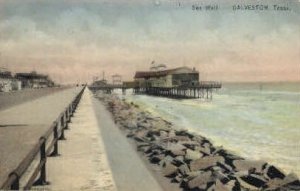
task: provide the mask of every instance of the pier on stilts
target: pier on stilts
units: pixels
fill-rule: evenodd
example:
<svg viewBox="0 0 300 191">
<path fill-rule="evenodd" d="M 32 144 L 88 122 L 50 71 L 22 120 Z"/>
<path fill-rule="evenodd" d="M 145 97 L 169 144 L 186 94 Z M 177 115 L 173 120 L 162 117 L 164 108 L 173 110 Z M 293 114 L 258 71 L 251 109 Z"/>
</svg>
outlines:
<svg viewBox="0 0 300 191">
<path fill-rule="evenodd" d="M 217 82 L 204 82 L 206 83 L 201 83 L 197 85 L 192 86 L 180 87 L 137 87 L 133 88 L 133 93 L 136 94 L 144 94 L 148 95 L 166 97 L 178 99 L 198 99 L 196 98 L 212 99 L 213 94 L 213 90 L 214 91 L 222 87 L 222 84 Z"/>
<path fill-rule="evenodd" d="M 101 90 L 103 93 L 110 94 L 112 93 L 114 89 L 122 89 L 122 93 L 125 94 L 127 89 L 133 89 L 133 93 L 137 95 L 141 95 L 142 94 L 154 96 L 167 97 L 177 99 L 195 99 L 199 98 L 208 99 L 212 99 L 213 93 L 213 92 L 222 87 L 222 84 L 218 82 L 202 82 L 197 85 L 189 86 L 182 87 L 184 86 L 172 87 L 147 87 L 137 86 L 133 87 L 124 85 L 116 85 L 108 84 L 104 86 L 89 86 L 90 90 L 95 91 Z"/>
<path fill-rule="evenodd" d="M 126 95 L 124 94 L 126 94 L 126 90 L 131 88 L 133 87 L 128 87 L 125 85 L 119 85 L 109 84 L 105 84 L 107 85 L 97 86 L 89 86 L 89 89 L 92 91 L 101 91 L 106 94 L 110 94 L 112 93 L 114 89 L 122 89 L 122 94 Z"/>
<path fill-rule="evenodd" d="M 93 91 L 101 90 L 104 93 L 112 93 L 114 89 L 122 89 L 122 93 L 125 94 L 127 89 L 133 89 L 133 94 L 142 94 L 154 96 L 158 96 L 179 99 L 196 99 L 201 98 L 208 99 L 212 99 L 213 92 L 222 87 L 222 85 L 220 82 L 212 81 L 201 81 L 199 78 L 199 72 L 194 68 L 185 67 L 181 67 L 170 69 L 157 70 L 161 65 L 155 67 L 153 66 L 149 69 L 156 68 L 156 70 L 144 71 L 137 71 L 134 77 L 134 81 L 128 81 L 121 84 L 121 80 L 120 75 L 113 75 L 113 83 L 109 85 L 103 76 L 103 80 L 94 81 L 92 85 L 89 88 Z"/>
</svg>

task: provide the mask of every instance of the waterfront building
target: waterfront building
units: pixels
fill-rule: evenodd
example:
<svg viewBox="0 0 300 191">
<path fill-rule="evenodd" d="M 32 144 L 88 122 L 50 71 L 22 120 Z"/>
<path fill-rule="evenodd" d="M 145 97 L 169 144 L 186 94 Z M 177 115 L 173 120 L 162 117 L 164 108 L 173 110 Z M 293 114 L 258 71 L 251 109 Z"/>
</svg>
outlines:
<svg viewBox="0 0 300 191">
<path fill-rule="evenodd" d="M 92 84 L 92 86 L 107 86 L 107 80 L 103 79 L 99 80 L 95 80 Z"/>
<path fill-rule="evenodd" d="M 137 83 L 138 83 L 139 87 L 175 87 L 190 86 L 194 86 L 199 84 L 199 72 L 194 69 L 196 68 L 183 67 L 179 67 L 177 68 L 164 70 L 154 71 L 137 71 L 135 74 L 134 78 Z"/>
<path fill-rule="evenodd" d="M 33 72 L 27 73 L 16 73 L 15 77 L 22 82 L 21 83 L 22 88 L 38 88 L 53 87 L 54 85 L 54 83 L 47 75 L 39 74 L 34 71 Z"/>
<path fill-rule="evenodd" d="M 0 71 L 0 92 L 9 92 L 15 90 L 21 90 L 21 82 L 13 77 L 10 71 Z"/>
</svg>

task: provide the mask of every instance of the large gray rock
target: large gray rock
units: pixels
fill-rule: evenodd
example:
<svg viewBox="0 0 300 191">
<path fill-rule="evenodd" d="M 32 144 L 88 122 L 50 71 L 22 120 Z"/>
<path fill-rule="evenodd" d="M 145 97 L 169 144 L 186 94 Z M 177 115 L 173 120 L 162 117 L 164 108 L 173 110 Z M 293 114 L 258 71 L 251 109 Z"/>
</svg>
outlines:
<svg viewBox="0 0 300 191">
<path fill-rule="evenodd" d="M 175 137 L 176 135 L 175 130 L 170 130 L 168 134 L 168 137 Z"/>
<path fill-rule="evenodd" d="M 146 153 L 144 152 L 148 151 L 149 148 L 150 150 L 150 144 L 146 142 L 136 142 L 137 144 L 137 150 Z"/>
<path fill-rule="evenodd" d="M 169 130 L 170 128 L 169 127 L 163 120 L 159 119 L 157 120 L 156 120 L 152 122 L 154 127 L 157 129 L 164 130 Z"/>
<path fill-rule="evenodd" d="M 181 183 L 182 181 L 182 176 L 179 174 L 173 178 L 172 181 L 172 182 Z"/>
<path fill-rule="evenodd" d="M 279 169 L 273 166 L 273 165 L 269 165 L 271 166 L 268 166 L 265 170 L 267 177 L 271 179 L 278 178 L 283 179 L 285 178 L 285 174 Z"/>
<path fill-rule="evenodd" d="M 164 157 L 159 163 L 159 164 L 161 167 L 165 167 L 167 165 L 165 164 L 172 163 L 174 159 L 174 158 L 168 155 Z"/>
<path fill-rule="evenodd" d="M 183 150 L 176 149 L 173 149 L 169 150 L 172 155 L 176 157 L 177 156 L 184 156 L 185 155 L 185 151 Z"/>
<path fill-rule="evenodd" d="M 194 151 L 190 149 L 187 149 L 186 151 L 185 158 L 191 160 L 196 160 L 201 158 L 202 156 L 203 158 L 203 154 L 198 151 Z"/>
<path fill-rule="evenodd" d="M 259 189 L 259 188 L 248 183 L 239 177 L 237 177 L 237 180 L 239 184 L 240 184 L 242 188 L 247 189 L 253 191 L 258 191 Z"/>
<path fill-rule="evenodd" d="M 149 159 L 151 163 L 155 164 L 159 164 L 159 163 L 164 157 L 164 156 L 160 154 L 161 155 L 157 155 L 153 156 Z"/>
<path fill-rule="evenodd" d="M 203 173 L 205 172 L 203 171 L 199 171 L 201 170 L 197 171 L 191 171 L 186 173 L 187 176 L 187 180 L 190 180 L 202 174 Z"/>
<path fill-rule="evenodd" d="M 194 141 L 199 142 L 197 143 L 202 143 L 205 138 L 199 135 L 194 135 L 192 139 Z"/>
<path fill-rule="evenodd" d="M 146 130 L 142 130 L 137 132 L 136 132 L 134 136 L 134 138 L 136 141 L 143 142 L 147 141 L 147 139 L 145 137 L 148 131 Z"/>
<path fill-rule="evenodd" d="M 209 171 L 202 173 L 189 181 L 188 183 L 188 187 L 189 189 L 193 189 L 198 187 L 203 186 L 205 185 L 205 189 L 207 184 L 213 181 L 212 173 Z"/>
<path fill-rule="evenodd" d="M 187 148 L 181 144 L 177 143 L 171 143 L 171 142 L 167 144 L 165 148 L 168 151 L 174 156 L 176 157 L 177 156 L 183 156 L 185 155 L 185 151 L 183 151 Z"/>
<path fill-rule="evenodd" d="M 283 180 L 282 184 L 284 185 L 289 184 L 294 184 L 292 183 L 300 185 L 300 182 L 298 177 L 295 173 L 291 173 L 287 175 Z"/>
<path fill-rule="evenodd" d="M 217 179 L 222 181 L 223 182 L 228 182 L 229 180 L 228 176 L 225 174 L 220 170 L 216 170 L 214 171 L 213 172 L 213 176 Z"/>
<path fill-rule="evenodd" d="M 206 156 L 208 157 L 204 157 L 200 159 L 194 160 L 196 161 L 191 161 L 190 166 L 191 171 L 194 171 L 208 168 L 209 167 L 214 166 L 218 163 L 216 162 L 222 162 L 222 163 L 224 162 L 224 158 L 220 156 Z"/>
<path fill-rule="evenodd" d="M 173 137 L 173 139 L 179 142 L 183 142 L 190 141 L 190 138 L 186 136 L 177 136 Z"/>
<path fill-rule="evenodd" d="M 180 173 L 183 175 L 185 175 L 189 173 L 190 171 L 190 170 L 187 164 L 181 164 L 183 165 L 179 166 L 179 168 L 178 168 Z"/>
<path fill-rule="evenodd" d="M 195 150 L 194 148 L 195 151 L 199 151 L 207 155 L 211 155 L 211 152 L 210 147 L 195 146 Z"/>
<path fill-rule="evenodd" d="M 231 166 L 227 164 L 226 163 L 226 158 L 224 163 L 217 162 L 217 165 L 220 167 L 227 173 L 233 172 L 233 170 Z"/>
<path fill-rule="evenodd" d="M 151 123 L 146 122 L 142 121 L 144 122 L 138 122 L 137 125 L 139 128 L 143 128 L 148 129 L 151 127 Z"/>
<path fill-rule="evenodd" d="M 181 141 L 180 143 L 187 147 L 188 148 L 193 149 L 191 150 L 196 150 L 194 149 L 195 147 L 196 146 L 200 146 L 200 144 L 198 142 L 194 141 L 190 140 L 192 141 Z"/>
<path fill-rule="evenodd" d="M 265 161 L 257 160 L 234 160 L 233 162 L 233 166 L 234 166 L 236 171 L 248 171 L 254 169 L 255 169 L 256 172 L 262 172 L 263 168 L 263 167 L 266 163 Z"/>
<path fill-rule="evenodd" d="M 275 178 L 270 180 L 269 180 L 264 187 L 264 190 L 269 191 L 278 189 L 282 186 L 283 180 L 281 179 Z"/>
<path fill-rule="evenodd" d="M 248 176 L 249 175 L 249 171 L 243 170 L 245 171 L 239 171 L 234 173 L 234 176 L 237 177 Z"/>
<path fill-rule="evenodd" d="M 266 182 L 266 181 L 263 177 L 253 174 L 251 174 L 251 175 L 239 177 L 237 177 L 237 179 L 243 188 L 249 189 L 252 190 L 257 190 L 261 189 L 265 186 Z"/>
<path fill-rule="evenodd" d="M 230 189 L 224 185 L 221 181 L 217 179 L 215 183 L 210 186 L 207 190 L 208 191 L 231 191 L 231 189 Z"/>
<path fill-rule="evenodd" d="M 299 179 L 296 174 L 292 173 L 289 173 L 284 179 L 276 178 L 270 180 L 267 184 L 265 188 L 266 191 L 280 190 L 285 191 L 295 191 L 295 190 L 299 191 L 300 189 L 300 183 Z"/>
<path fill-rule="evenodd" d="M 162 140 L 165 141 L 180 142 L 182 142 L 190 141 L 190 140 L 187 136 L 171 136 L 173 137 L 168 137 Z"/>
<path fill-rule="evenodd" d="M 167 138 L 168 137 L 168 133 L 167 132 L 162 130 L 161 132 L 160 130 L 160 138 L 163 139 Z"/>
<path fill-rule="evenodd" d="M 233 191 L 239 190 L 238 191 L 240 190 L 240 186 L 236 186 L 240 184 L 236 181 L 238 180 L 231 180 L 225 184 L 225 186 L 228 190 Z"/>
<path fill-rule="evenodd" d="M 147 136 L 148 137 L 152 137 L 161 135 L 160 134 L 160 132 L 158 130 L 152 129 L 148 131 Z"/>
<path fill-rule="evenodd" d="M 166 163 L 165 167 L 163 168 L 163 172 L 164 176 L 173 176 L 177 173 L 177 169 L 178 170 L 176 166 L 170 163 Z"/>
</svg>

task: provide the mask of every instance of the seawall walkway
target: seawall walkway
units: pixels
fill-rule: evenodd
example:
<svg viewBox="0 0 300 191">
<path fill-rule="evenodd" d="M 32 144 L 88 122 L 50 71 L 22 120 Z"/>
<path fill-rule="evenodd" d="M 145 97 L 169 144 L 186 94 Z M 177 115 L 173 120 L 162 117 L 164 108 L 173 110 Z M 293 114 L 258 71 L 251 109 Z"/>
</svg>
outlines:
<svg viewBox="0 0 300 191">
<path fill-rule="evenodd" d="M 114 123 L 110 114 L 101 102 L 94 98 L 91 92 L 86 89 L 69 126 L 71 129 L 65 132 L 67 141 L 60 143 L 60 150 L 61 156 L 48 159 L 48 179 L 51 183 L 43 188 L 47 190 L 83 190 L 112 191 L 116 190 L 121 191 L 161 191 L 162 189 L 132 146 Z"/>
<path fill-rule="evenodd" d="M 101 132 L 99 131 L 98 124 L 92 105 L 92 96 L 89 90 L 86 89 L 76 110 L 69 126 L 70 130 L 65 131 L 66 141 L 61 141 L 59 146 L 61 156 L 55 157 L 50 157 L 47 162 L 48 174 L 48 179 L 51 184 L 45 187 L 46 190 L 64 191 L 65 190 L 96 190 L 115 191 L 116 189 L 106 154 L 103 142 L 101 138 Z"/>
<path fill-rule="evenodd" d="M 47 131 L 52 123 L 67 106 L 70 102 L 80 91 L 83 87 L 72 88 L 61 91 L 30 101 L 0 111 L 0 185 L 7 179 L 9 173 L 16 168 L 21 161 L 26 156 L 36 143 L 40 137 Z"/>
<path fill-rule="evenodd" d="M 64 130 L 66 139 L 59 142 L 59 156 L 47 158 L 46 172 L 47 180 L 51 184 L 44 186 L 38 186 L 32 187 L 32 189 L 51 190 L 76 190 L 141 191 L 161 191 L 162 189 L 160 185 L 146 166 L 144 162 L 127 139 L 115 124 L 111 115 L 100 101 L 93 97 L 92 93 L 87 88 L 83 94 L 80 102 L 68 126 L 69 130 Z M 4 182 L 8 175 L 21 161 L 27 154 L 42 135 L 49 129 L 49 125 L 56 119 L 60 112 L 64 110 L 66 106 L 79 92 L 82 88 L 73 88 L 53 94 L 0 111 L 0 183 Z M 24 175 L 24 180 L 28 178 L 33 170 L 30 166 L 28 170 Z"/>
</svg>

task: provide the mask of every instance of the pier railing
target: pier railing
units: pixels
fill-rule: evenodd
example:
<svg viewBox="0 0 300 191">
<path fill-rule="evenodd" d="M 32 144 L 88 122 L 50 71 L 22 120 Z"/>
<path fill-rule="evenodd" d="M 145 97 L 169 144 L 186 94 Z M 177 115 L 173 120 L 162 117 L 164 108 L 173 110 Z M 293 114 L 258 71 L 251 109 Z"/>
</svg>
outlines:
<svg viewBox="0 0 300 191">
<path fill-rule="evenodd" d="M 38 164 L 32 171 L 30 178 L 24 184 L 23 190 L 28 190 L 34 185 L 46 185 L 48 184 L 46 176 L 46 167 L 47 157 L 53 157 L 59 155 L 58 150 L 58 144 L 59 140 L 65 140 L 64 130 L 68 129 L 68 125 L 74 113 L 84 91 L 85 87 L 82 88 L 82 89 L 71 102 L 66 108 L 52 124 L 45 134 L 40 137 L 38 141 L 32 149 L 27 155 L 21 162 L 16 169 L 11 172 L 8 177 L 4 183 L 0 188 L 0 190 L 20 190 L 20 180 L 22 176 L 33 162 L 39 155 L 39 160 Z"/>
</svg>

